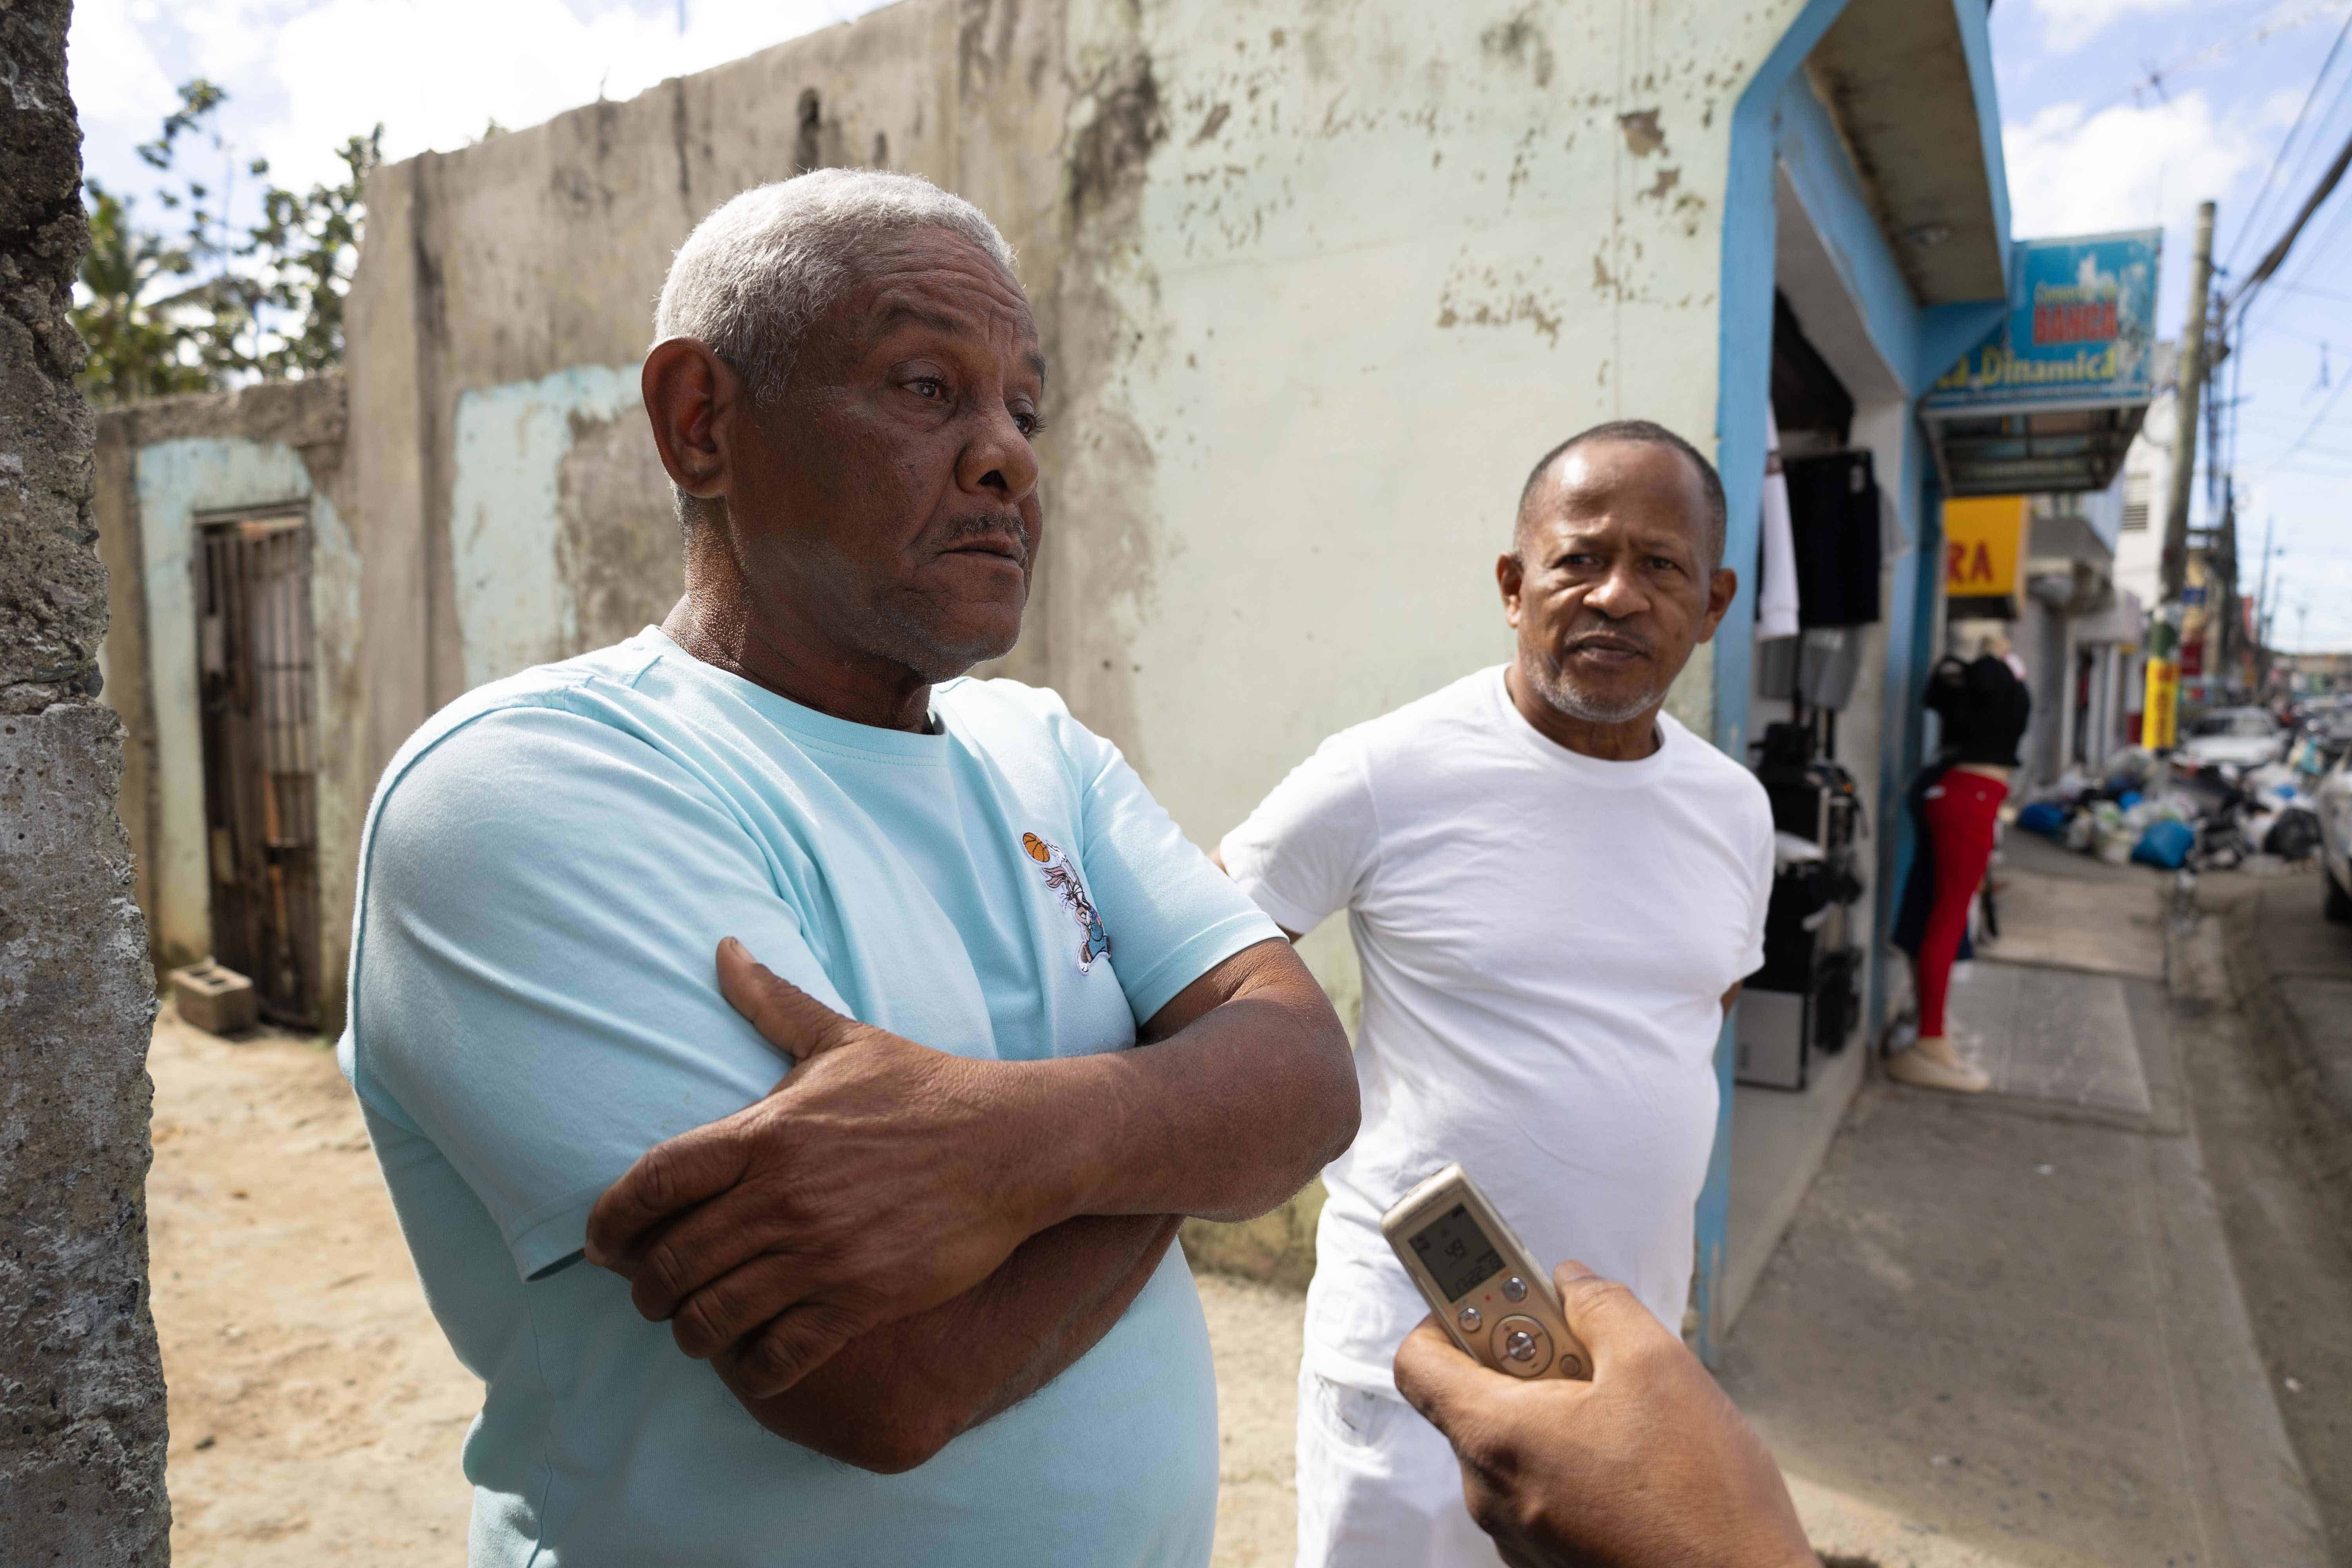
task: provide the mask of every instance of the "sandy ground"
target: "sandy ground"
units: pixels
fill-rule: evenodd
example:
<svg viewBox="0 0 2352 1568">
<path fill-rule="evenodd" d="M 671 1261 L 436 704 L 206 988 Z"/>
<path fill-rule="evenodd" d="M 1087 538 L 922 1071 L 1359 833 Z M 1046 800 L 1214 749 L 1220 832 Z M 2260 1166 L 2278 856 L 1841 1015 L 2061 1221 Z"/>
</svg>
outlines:
<svg viewBox="0 0 2352 1568">
<path fill-rule="evenodd" d="M 462 1563 L 470 1496 L 458 1469 L 458 1446 L 478 1403 L 479 1384 L 452 1358 L 421 1296 L 356 1109 L 327 1048 L 294 1038 L 225 1042 L 179 1023 L 167 1010 L 157 1027 L 149 1066 L 155 1083 L 155 1162 L 149 1184 L 154 1310 L 170 1393 L 172 1551 L 178 1568 L 275 1568 L 341 1560 L 397 1568 Z M 1296 1295 L 1207 1276 L 1200 1282 L 1219 1367 L 1223 1478 L 1216 1563 L 1223 1568 L 1289 1563 L 1292 1544 L 1291 1435 L 1301 1306 Z"/>
</svg>

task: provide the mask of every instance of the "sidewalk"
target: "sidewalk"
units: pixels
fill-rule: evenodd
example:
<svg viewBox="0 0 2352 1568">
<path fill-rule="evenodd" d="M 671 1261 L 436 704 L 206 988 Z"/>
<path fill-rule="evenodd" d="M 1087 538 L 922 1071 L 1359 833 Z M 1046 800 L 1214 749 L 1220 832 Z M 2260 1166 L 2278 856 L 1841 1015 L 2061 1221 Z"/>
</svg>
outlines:
<svg viewBox="0 0 2352 1568">
<path fill-rule="evenodd" d="M 1722 1380 L 1782 1461 L 1817 1546 L 1888 1568 L 2179 1564 L 2293 1568 L 2326 1562 L 2317 1515 L 2271 1393 L 2184 1100 L 2171 1002 L 2163 984 L 2168 880 L 2142 869 L 2105 867 L 2011 840 L 2001 935 L 1955 984 L 1954 1015 L 1980 1036 L 1994 1093 L 1964 1099 L 1877 1080 L 1866 1086 L 1727 1346 Z"/>
</svg>

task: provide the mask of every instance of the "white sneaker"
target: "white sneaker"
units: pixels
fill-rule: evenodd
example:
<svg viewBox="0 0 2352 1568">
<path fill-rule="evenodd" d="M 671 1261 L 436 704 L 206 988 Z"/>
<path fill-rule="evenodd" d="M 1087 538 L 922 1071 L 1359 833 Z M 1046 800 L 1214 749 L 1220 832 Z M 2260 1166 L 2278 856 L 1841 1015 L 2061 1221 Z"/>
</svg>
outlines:
<svg viewBox="0 0 2352 1568">
<path fill-rule="evenodd" d="M 1990 1088 L 1990 1077 L 1976 1068 L 1954 1061 L 1947 1063 L 1916 1046 L 1887 1058 L 1886 1068 L 1889 1077 L 1906 1084 L 1960 1093 L 1979 1093 Z"/>
</svg>

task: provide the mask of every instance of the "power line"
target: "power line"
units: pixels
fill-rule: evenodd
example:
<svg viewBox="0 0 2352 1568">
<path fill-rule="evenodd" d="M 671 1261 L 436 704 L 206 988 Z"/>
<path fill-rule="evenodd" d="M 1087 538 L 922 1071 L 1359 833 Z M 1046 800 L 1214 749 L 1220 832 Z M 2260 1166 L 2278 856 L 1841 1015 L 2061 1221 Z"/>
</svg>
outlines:
<svg viewBox="0 0 2352 1568">
<path fill-rule="evenodd" d="M 2252 234 L 2263 203 L 2285 166 L 2288 155 L 2348 35 L 2352 35 L 2352 15 L 2347 15 L 2344 27 L 2340 28 L 2313 80 L 2296 117 L 2281 143 L 2263 184 L 2250 205 L 2237 238 L 2232 245 L 2228 260 L 2234 263 L 2249 235 Z"/>
<path fill-rule="evenodd" d="M 2352 295 L 2294 282 L 2274 281 L 2269 287 L 2287 292 L 2336 302 L 2352 304 Z"/>
<path fill-rule="evenodd" d="M 2294 29 L 2327 15 L 2352 8 L 2352 0 L 2327 0 L 2291 17 L 2260 26 L 2247 32 L 2210 45 L 2150 69 L 2129 88 L 2100 104 L 2094 114 L 2130 98 L 2136 104 L 2143 92 L 2153 90 L 2162 97 L 2168 78 L 2174 73 L 2207 64 L 2222 58 L 2245 43 L 2261 43 L 2276 35 Z"/>
<path fill-rule="evenodd" d="M 2304 447 L 2335 407 L 2347 387 L 2352 387 L 2352 375 L 2338 382 L 2336 389 L 2294 441 L 2264 468 L 2265 473 L 2274 470 Z"/>
</svg>

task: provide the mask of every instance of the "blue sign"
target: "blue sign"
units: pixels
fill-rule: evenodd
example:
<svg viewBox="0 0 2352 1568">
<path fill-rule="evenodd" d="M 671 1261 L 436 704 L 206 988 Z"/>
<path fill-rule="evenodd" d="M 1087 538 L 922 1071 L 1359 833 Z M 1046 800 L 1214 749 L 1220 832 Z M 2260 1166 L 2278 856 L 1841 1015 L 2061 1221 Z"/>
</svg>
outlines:
<svg viewBox="0 0 2352 1568">
<path fill-rule="evenodd" d="M 1923 403 L 1926 411 L 1986 415 L 2050 408 L 2090 408 L 2147 404 L 2155 395 L 2155 294 L 2162 230 L 2149 229 L 2101 236 L 2017 242 L 2012 258 L 2010 310 L 2006 321 L 1935 384 Z"/>
</svg>

